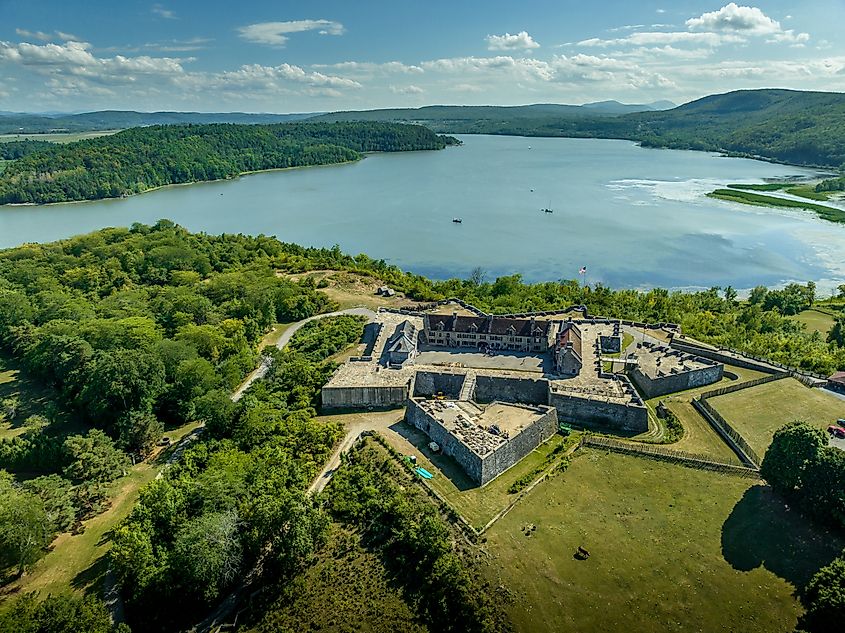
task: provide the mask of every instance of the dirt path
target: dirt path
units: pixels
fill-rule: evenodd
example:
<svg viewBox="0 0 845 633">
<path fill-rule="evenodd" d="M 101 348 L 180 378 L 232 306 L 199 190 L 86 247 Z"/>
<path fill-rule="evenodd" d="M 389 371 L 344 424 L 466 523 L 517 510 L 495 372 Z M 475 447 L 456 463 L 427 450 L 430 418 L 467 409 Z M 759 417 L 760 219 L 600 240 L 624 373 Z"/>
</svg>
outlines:
<svg viewBox="0 0 845 633">
<path fill-rule="evenodd" d="M 349 450 L 364 431 L 382 430 L 404 419 L 404 409 L 397 409 L 388 411 L 372 413 L 356 413 L 332 416 L 326 416 L 326 419 L 332 419 L 342 422 L 346 428 L 346 434 L 332 455 L 307 490 L 307 494 L 311 495 L 321 492 L 325 487 L 341 463 L 341 454 Z"/>
</svg>

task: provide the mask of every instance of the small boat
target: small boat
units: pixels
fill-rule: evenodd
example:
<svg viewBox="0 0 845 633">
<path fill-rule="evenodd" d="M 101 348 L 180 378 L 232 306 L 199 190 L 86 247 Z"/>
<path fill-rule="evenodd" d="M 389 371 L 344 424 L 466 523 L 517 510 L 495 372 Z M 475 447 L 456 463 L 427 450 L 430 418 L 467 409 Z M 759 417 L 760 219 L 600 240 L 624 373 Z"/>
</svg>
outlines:
<svg viewBox="0 0 845 633">
<path fill-rule="evenodd" d="M 551 208 L 545 208 L 543 209 L 542 209 L 544 213 L 550 214 L 554 212 L 553 211 Z"/>
<path fill-rule="evenodd" d="M 453 218 L 452 222 L 455 223 L 462 223 L 462 219 L 460 218 Z"/>
<path fill-rule="evenodd" d="M 534 192 L 534 189 L 532 188 L 529 190 L 532 192 Z"/>
</svg>

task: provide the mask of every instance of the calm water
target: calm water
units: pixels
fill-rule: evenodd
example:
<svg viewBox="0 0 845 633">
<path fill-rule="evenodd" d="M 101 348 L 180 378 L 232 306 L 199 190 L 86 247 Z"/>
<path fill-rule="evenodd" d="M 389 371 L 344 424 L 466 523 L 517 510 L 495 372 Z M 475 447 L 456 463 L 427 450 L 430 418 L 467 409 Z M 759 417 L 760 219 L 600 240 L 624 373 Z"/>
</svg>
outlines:
<svg viewBox="0 0 845 633">
<path fill-rule="evenodd" d="M 100 228 L 169 218 L 192 230 L 274 234 L 282 240 L 317 246 L 339 245 L 345 252 L 362 252 L 432 277 L 465 276 L 478 266 L 490 277 L 518 272 L 531 281 L 577 278 L 580 265 L 588 266 L 588 283 L 599 281 L 615 287 L 663 286 L 676 288 L 732 285 L 739 289 L 814 279 L 824 290 L 845 282 L 845 226 L 822 222 L 809 212 L 760 209 L 710 200 L 703 195 L 721 184 L 814 173 L 809 170 L 694 152 L 643 149 L 624 141 L 466 136 L 464 146 L 443 151 L 373 155 L 357 164 L 251 175 L 237 180 L 168 188 L 127 199 L 41 207 L 0 208 L 0 248 L 31 241 L 48 241 Z M 463 224 L 452 224 L 452 217 L 462 217 Z M 554 214 L 540 212 L 549 204 Z"/>
</svg>

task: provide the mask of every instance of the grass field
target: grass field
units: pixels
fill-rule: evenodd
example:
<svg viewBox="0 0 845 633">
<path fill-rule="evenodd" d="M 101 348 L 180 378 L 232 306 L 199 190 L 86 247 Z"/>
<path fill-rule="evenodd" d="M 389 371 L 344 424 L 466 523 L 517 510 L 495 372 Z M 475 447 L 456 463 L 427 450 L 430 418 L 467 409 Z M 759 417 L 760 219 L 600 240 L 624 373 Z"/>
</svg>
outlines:
<svg viewBox="0 0 845 633">
<path fill-rule="evenodd" d="M 576 457 L 565 474 L 541 484 L 485 534 L 490 557 L 487 569 L 492 584 L 505 586 L 512 596 L 508 607 L 518 631 L 622 631 L 633 633 L 661 631 L 698 632 L 792 631 L 801 608 L 793 592 L 805 584 L 813 572 L 842 552 L 844 540 L 811 525 L 773 499 L 768 488 L 744 479 L 588 449 Z M 586 561 L 573 557 L 579 545 L 591 553 Z M 522 528 L 534 524 L 537 528 L 527 537 Z"/>
<path fill-rule="evenodd" d="M 265 335 L 259 345 L 259 349 L 262 349 L 266 347 L 275 345 L 284 333 L 293 323 L 275 323 L 270 332 Z"/>
<path fill-rule="evenodd" d="M 828 314 L 813 309 L 809 309 L 803 311 L 796 315 L 789 317 L 791 319 L 803 323 L 808 332 L 817 331 L 824 335 L 826 335 L 834 325 L 834 317 Z"/>
<path fill-rule="evenodd" d="M 793 378 L 786 378 L 729 394 L 709 399 L 710 404 L 740 433 L 757 453 L 762 456 L 769 445 L 776 430 L 785 424 L 798 419 L 805 420 L 820 428 L 825 428 L 839 418 L 845 418 L 845 402 L 821 390 L 808 388 Z"/>
<path fill-rule="evenodd" d="M 115 134 L 121 130 L 107 130 L 105 131 L 71 132 L 67 133 L 16 134 L 0 134 L 0 143 L 24 140 L 39 140 L 58 143 L 68 143 L 86 139 Z"/>
<path fill-rule="evenodd" d="M 730 189 L 761 192 L 784 191 L 789 194 L 817 201 L 827 201 L 831 196 L 833 192 L 817 192 L 814 184 L 778 183 L 767 183 L 763 184 L 729 184 L 726 186 Z"/>
<path fill-rule="evenodd" d="M 340 633 L 403 631 L 409 633 L 422 633 L 429 630 L 417 621 L 414 612 L 403 599 L 400 590 L 386 572 L 377 554 L 368 551 L 362 546 L 359 535 L 333 524 L 330 541 L 313 565 L 268 608 L 261 622 L 248 630 L 256 632 L 273 633 L 280 631 L 328 631 Z"/>
<path fill-rule="evenodd" d="M 845 223 L 845 211 L 837 208 L 806 202 L 758 194 L 752 192 L 733 189 L 718 189 L 706 195 L 712 198 L 757 206 L 782 208 L 803 209 L 814 211 L 821 218 L 832 222 Z"/>
<path fill-rule="evenodd" d="M 510 469 L 482 488 L 469 479 L 459 465 L 451 457 L 433 453 L 428 448 L 429 438 L 421 431 L 402 421 L 381 432 L 386 440 L 401 453 L 416 455 L 419 464 L 436 476 L 427 483 L 439 493 L 463 516 L 477 529 L 481 528 L 500 511 L 518 496 L 508 493 L 508 488 L 518 479 L 543 464 L 547 456 L 558 446 L 565 442 L 565 438 L 557 434 Z"/>
</svg>

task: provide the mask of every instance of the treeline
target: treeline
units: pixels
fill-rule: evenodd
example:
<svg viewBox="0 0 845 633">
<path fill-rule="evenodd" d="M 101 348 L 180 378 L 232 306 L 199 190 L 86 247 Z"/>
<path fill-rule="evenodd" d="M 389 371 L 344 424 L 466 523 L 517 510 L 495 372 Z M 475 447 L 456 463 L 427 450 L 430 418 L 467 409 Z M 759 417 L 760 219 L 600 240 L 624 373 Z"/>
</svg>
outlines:
<svg viewBox="0 0 845 633">
<path fill-rule="evenodd" d="M 230 178 L 246 172 L 279 168 L 340 163 L 360 159 L 363 152 L 425 150 L 441 149 L 458 141 L 448 137 L 440 137 L 424 127 L 384 123 L 287 123 L 270 125 L 211 124 L 207 125 L 175 125 L 134 128 L 115 134 L 26 152 L 0 174 L 0 204 L 19 203 L 49 203 L 118 197 L 138 193 L 164 185 Z M 24 146 L 16 146 L 21 153 Z"/>
<path fill-rule="evenodd" d="M 141 491 L 140 500 L 128 518 L 115 530 L 109 559 L 122 587 L 129 621 L 136 630 L 183 630 L 198 620 L 228 592 L 251 580 L 276 579 L 283 583 L 297 575 L 325 541 L 330 518 L 304 492 L 340 437 L 341 425 L 314 420 L 317 396 L 336 365 L 327 360 L 329 351 L 315 355 L 307 333 L 297 332 L 283 352 L 273 349 L 274 361 L 265 379 L 256 383 L 237 404 L 223 398 L 209 411 L 204 434 L 185 451 L 178 463 Z M 328 318 L 321 328 L 341 348 L 362 338 L 364 319 L 360 317 Z"/>
<path fill-rule="evenodd" d="M 841 531 L 845 529 L 845 451 L 829 445 L 825 432 L 806 422 L 796 421 L 785 426 L 777 431 L 762 463 L 761 476 L 792 505 L 820 521 L 831 525 Z M 845 554 L 817 571 L 801 596 L 807 610 L 800 623 L 800 628 L 815 633 L 822 633 L 840 628 L 845 611 Z"/>
<path fill-rule="evenodd" d="M 362 531 L 369 545 L 378 552 L 392 579 L 401 586 L 405 595 L 431 631 L 471 633 L 496 633 L 510 631 L 511 627 L 492 587 L 481 580 L 477 568 L 461 554 L 460 546 L 436 507 L 409 479 L 405 478 L 388 454 L 368 442 L 347 455 L 342 468 L 337 471 L 329 484 L 327 495 L 328 508 L 337 519 Z"/>
<path fill-rule="evenodd" d="M 129 454 L 141 459 L 150 454 L 166 429 L 195 421 L 213 422 L 228 406 L 230 392 L 257 363 L 257 344 L 274 323 L 298 320 L 334 307 L 312 284 L 298 284 L 276 276 L 272 259 L 283 254 L 283 247 L 276 239 L 193 235 L 165 220 L 152 227 L 137 225 L 129 229 L 110 229 L 48 245 L 30 245 L 0 252 L 0 349 L 14 356 L 23 370 L 53 389 L 55 398 L 45 415 L 25 419 L 23 434 L 0 441 L 0 469 L 30 477 L 20 485 L 0 471 L 3 501 L 0 505 L 0 565 L 21 574 L 43 554 L 56 533 L 67 531 L 106 507 L 108 484 L 124 474 L 130 463 Z M 19 402 L 4 402 L 5 415 L 14 420 Z"/>
</svg>

